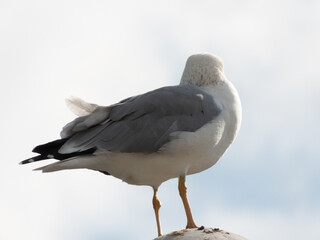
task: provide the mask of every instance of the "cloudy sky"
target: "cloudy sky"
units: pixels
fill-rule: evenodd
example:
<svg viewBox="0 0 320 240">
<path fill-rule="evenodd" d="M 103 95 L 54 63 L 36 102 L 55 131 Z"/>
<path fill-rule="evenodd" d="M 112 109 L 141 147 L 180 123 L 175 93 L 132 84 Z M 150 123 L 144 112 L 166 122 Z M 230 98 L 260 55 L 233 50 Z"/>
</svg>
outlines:
<svg viewBox="0 0 320 240">
<path fill-rule="evenodd" d="M 174 85 L 179 82 L 186 59 L 191 53 L 210 52 L 222 57 L 225 65 L 225 73 L 238 89 L 243 105 L 243 124 L 237 139 L 232 146 L 214 167 L 204 172 L 187 178 L 188 193 L 196 224 L 211 227 L 218 227 L 254 239 L 266 240 L 273 239 L 319 239 L 320 217 L 320 163 L 319 159 L 320 85 L 319 59 L 320 53 L 320 1 L 299 1 L 272 0 L 264 1 L 208 1 L 146 1 L 69 1 L 1 0 L 0 5 L 0 107 L 2 111 L 0 145 L 0 239 L 94 240 L 149 239 L 156 237 L 156 226 L 151 202 L 152 188 L 132 186 L 97 172 L 85 170 L 65 171 L 49 174 L 30 171 L 42 163 L 23 166 L 16 164 L 22 160 L 32 156 L 31 149 L 36 145 L 58 138 L 60 129 L 75 116 L 64 106 L 64 99 L 72 95 L 103 105 L 111 104 L 124 98 L 167 85 Z M 162 203 L 161 217 L 164 233 L 184 228 L 186 221 L 183 208 L 177 189 L 177 179 L 163 183 L 159 191 L 159 197 Z"/>
</svg>

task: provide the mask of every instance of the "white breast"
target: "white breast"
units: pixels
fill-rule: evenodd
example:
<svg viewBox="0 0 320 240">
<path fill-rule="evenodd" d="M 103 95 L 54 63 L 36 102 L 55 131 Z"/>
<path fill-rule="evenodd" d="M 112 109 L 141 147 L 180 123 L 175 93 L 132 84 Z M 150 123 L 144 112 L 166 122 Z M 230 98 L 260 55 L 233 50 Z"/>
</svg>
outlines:
<svg viewBox="0 0 320 240">
<path fill-rule="evenodd" d="M 200 172 L 214 165 L 228 148 L 234 140 L 240 128 L 242 116 L 241 103 L 237 92 L 231 82 L 227 81 L 223 81 L 212 87 L 201 87 L 206 91 L 212 95 L 221 104 L 223 109 L 218 118 L 214 119 L 211 123 L 207 124 L 196 132 L 199 136 L 199 141 L 197 146 L 198 152 L 198 158 L 194 160 L 189 169 L 187 174 L 192 174 Z"/>
</svg>

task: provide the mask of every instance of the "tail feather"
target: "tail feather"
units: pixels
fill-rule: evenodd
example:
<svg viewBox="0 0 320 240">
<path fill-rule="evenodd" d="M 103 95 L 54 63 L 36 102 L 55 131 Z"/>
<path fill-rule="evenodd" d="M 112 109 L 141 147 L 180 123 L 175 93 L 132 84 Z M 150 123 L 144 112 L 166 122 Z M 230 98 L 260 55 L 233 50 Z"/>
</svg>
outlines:
<svg viewBox="0 0 320 240">
<path fill-rule="evenodd" d="M 99 170 L 96 169 L 97 164 L 97 160 L 99 162 L 94 156 L 88 156 L 83 155 L 85 156 L 81 156 L 68 159 L 57 162 L 56 162 L 34 169 L 36 171 L 41 171 L 45 173 L 49 172 L 53 172 L 62 170 L 79 169 L 89 169 L 99 171 Z M 101 172 L 107 175 L 111 175 L 106 171 L 100 171 Z"/>
</svg>

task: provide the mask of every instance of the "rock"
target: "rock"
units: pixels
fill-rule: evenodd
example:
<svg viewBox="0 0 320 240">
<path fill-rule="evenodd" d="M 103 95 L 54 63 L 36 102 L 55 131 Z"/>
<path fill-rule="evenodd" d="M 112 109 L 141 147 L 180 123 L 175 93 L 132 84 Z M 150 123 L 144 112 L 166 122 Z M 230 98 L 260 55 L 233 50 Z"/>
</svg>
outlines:
<svg viewBox="0 0 320 240">
<path fill-rule="evenodd" d="M 247 239 L 236 234 L 231 233 L 225 231 L 218 228 L 209 228 L 201 227 L 199 228 L 189 229 L 185 229 L 173 232 L 154 239 L 155 240 L 247 240 Z"/>
</svg>

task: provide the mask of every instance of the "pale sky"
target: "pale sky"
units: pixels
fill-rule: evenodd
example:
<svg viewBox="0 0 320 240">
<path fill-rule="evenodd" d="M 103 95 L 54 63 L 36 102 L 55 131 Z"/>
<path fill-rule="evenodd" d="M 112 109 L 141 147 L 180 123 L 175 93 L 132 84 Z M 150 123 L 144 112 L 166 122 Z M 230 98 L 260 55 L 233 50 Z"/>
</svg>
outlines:
<svg viewBox="0 0 320 240">
<path fill-rule="evenodd" d="M 226 77 L 238 88 L 243 107 L 243 123 L 238 137 L 230 148 L 214 167 L 204 172 L 187 178 L 188 193 L 196 224 L 208 227 L 218 227 L 241 235 L 249 239 L 267 240 L 272 239 L 320 239 L 320 194 L 319 190 L 320 174 L 319 147 L 320 123 L 320 73 L 319 69 L 320 41 L 320 1 L 286 1 L 282 0 L 256 1 L 168 1 L 33 1 L 11 0 L 0 2 L 0 54 L 1 106 L 0 198 L 0 239 L 27 240 L 44 239 L 48 240 L 153 239 L 157 235 L 152 203 L 152 191 L 150 187 L 133 186 L 94 171 L 78 170 L 44 174 L 32 171 L 43 163 L 21 166 L 17 162 L 34 155 L 30 152 L 34 146 L 59 138 L 60 129 L 75 117 L 64 104 L 64 99 L 72 95 L 100 105 L 109 105 L 130 96 L 146 92 L 162 86 L 178 84 L 187 58 L 191 53 L 210 52 L 221 57 L 224 61 Z M 159 195 L 162 205 L 160 213 L 164 233 L 182 229 L 186 223 L 183 207 L 177 189 L 177 180 L 173 179 L 160 186 Z"/>
</svg>

